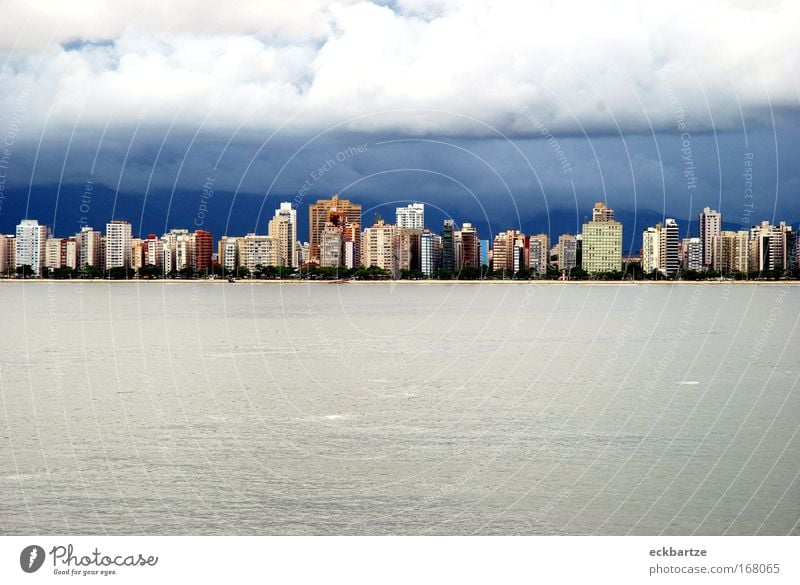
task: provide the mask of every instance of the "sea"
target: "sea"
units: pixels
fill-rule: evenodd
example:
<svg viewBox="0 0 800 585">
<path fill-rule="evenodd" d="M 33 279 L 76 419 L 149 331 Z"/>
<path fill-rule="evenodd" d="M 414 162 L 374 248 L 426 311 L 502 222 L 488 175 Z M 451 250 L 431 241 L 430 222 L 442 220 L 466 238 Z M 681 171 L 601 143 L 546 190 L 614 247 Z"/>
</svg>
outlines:
<svg viewBox="0 0 800 585">
<path fill-rule="evenodd" d="M 7 535 L 474 535 L 800 535 L 800 387 L 800 286 L 787 284 L 343 283 L 0 281 L 0 532 Z"/>
</svg>

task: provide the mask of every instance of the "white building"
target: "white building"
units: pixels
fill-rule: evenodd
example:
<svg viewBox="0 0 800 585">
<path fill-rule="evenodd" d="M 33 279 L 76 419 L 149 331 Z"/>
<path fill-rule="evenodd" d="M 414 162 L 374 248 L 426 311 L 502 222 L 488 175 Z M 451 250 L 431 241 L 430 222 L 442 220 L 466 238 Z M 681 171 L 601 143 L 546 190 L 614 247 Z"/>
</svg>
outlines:
<svg viewBox="0 0 800 585">
<path fill-rule="evenodd" d="M 408 228 L 420 230 L 424 230 L 424 204 L 420 203 L 413 203 L 405 207 L 396 207 L 396 226 L 398 230 L 405 228 Z"/>
<path fill-rule="evenodd" d="M 113 220 L 106 225 L 105 270 L 120 267 L 129 268 L 131 264 L 131 251 L 132 229 L 131 224 L 123 220 Z"/>
<path fill-rule="evenodd" d="M 720 233 L 722 220 L 720 213 L 706 206 L 699 215 L 699 235 L 703 249 L 702 256 L 702 263 L 705 270 L 712 269 L 713 257 L 714 240 Z"/>
<path fill-rule="evenodd" d="M 290 267 L 297 267 L 296 259 L 297 231 L 297 211 L 292 208 L 291 202 L 281 202 L 279 209 L 275 210 L 275 214 L 268 227 L 268 234 L 278 240 L 279 244 L 279 266 Z"/>
<path fill-rule="evenodd" d="M 421 270 L 425 275 L 429 277 L 442 267 L 442 236 L 429 231 L 424 231 L 421 237 L 420 251 L 421 265 Z"/>
<path fill-rule="evenodd" d="M 96 231 L 91 227 L 85 225 L 75 237 L 78 249 L 78 266 L 79 270 L 84 271 L 89 265 L 102 271 L 104 262 L 104 256 L 102 248 L 102 235 L 100 231 Z"/>
<path fill-rule="evenodd" d="M 40 225 L 37 220 L 24 219 L 16 226 L 16 236 L 15 267 L 30 266 L 36 276 L 41 276 L 44 265 L 46 252 L 47 230 L 46 226 Z"/>
<path fill-rule="evenodd" d="M 703 269 L 703 249 L 702 240 L 696 236 L 691 238 L 684 238 L 682 245 L 682 267 L 687 270 L 699 271 Z"/>
</svg>

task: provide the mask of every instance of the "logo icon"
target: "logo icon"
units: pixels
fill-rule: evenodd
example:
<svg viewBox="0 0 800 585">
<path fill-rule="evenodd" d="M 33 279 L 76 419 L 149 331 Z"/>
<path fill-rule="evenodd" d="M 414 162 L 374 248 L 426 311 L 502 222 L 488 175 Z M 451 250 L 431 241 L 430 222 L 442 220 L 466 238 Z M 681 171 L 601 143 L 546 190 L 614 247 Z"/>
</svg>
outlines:
<svg viewBox="0 0 800 585">
<path fill-rule="evenodd" d="M 27 573 L 32 573 L 37 571 L 43 564 L 45 560 L 45 552 L 43 548 L 37 545 L 29 545 L 23 549 L 20 555 L 20 565 L 23 571 Z"/>
</svg>

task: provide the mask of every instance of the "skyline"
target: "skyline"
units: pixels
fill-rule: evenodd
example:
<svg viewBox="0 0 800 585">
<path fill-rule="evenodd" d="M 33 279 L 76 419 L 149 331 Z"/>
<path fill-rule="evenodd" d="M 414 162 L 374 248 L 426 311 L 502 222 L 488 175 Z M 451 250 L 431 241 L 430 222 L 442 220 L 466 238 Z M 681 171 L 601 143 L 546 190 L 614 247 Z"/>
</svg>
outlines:
<svg viewBox="0 0 800 585">
<path fill-rule="evenodd" d="M 558 239 L 544 233 L 528 235 L 511 227 L 485 240 L 472 223 L 445 218 L 440 231 L 425 220 L 425 205 L 417 202 L 395 208 L 395 223 L 376 214 L 372 222 L 364 221 L 361 204 L 335 195 L 309 204 L 309 241 L 298 238 L 298 214 L 291 202 L 281 202 L 269 222 L 267 233 L 223 234 L 215 241 L 212 233 L 202 229 L 174 228 L 160 236 L 152 233 L 145 238 L 135 234 L 128 219 L 110 219 L 104 232 L 90 226 L 82 219 L 80 231 L 65 238 L 54 235 L 51 228 L 31 218 L 20 220 L 13 235 L 0 235 L 0 271 L 6 275 L 67 277 L 104 275 L 129 278 L 135 274 L 145 278 L 229 275 L 262 277 L 266 270 L 271 277 L 300 276 L 304 268 L 310 278 L 312 269 L 365 272 L 362 277 L 374 278 L 380 272 L 392 278 L 451 278 L 469 268 L 467 279 L 478 277 L 525 278 L 620 278 L 640 276 L 696 279 L 711 276 L 758 277 L 763 275 L 797 277 L 800 242 L 797 231 L 783 221 L 774 225 L 767 219 L 750 225 L 748 229 L 727 230 L 720 212 L 706 206 L 699 215 L 697 235 L 687 231 L 682 238 L 679 223 L 671 217 L 642 231 L 642 247 L 638 253 L 622 249 L 624 227 L 611 208 L 598 201 L 579 232 L 559 234 Z M 213 197 L 209 185 L 205 200 Z"/>
<path fill-rule="evenodd" d="M 212 178 L 217 199 L 210 204 L 211 232 L 247 231 L 243 224 L 274 201 L 339 193 L 363 202 L 366 208 L 419 199 L 449 217 L 469 216 L 484 233 L 513 225 L 529 231 L 567 231 L 542 227 L 549 215 L 573 215 L 576 226 L 594 201 L 605 201 L 621 214 L 670 217 L 693 218 L 701 200 L 733 218 L 751 204 L 754 216 L 800 223 L 800 106 L 795 82 L 798 60 L 792 23 L 800 20 L 800 8 L 794 3 L 671 3 L 667 6 L 593 3 L 578 10 L 550 2 L 518 4 L 430 0 L 309 2 L 279 10 L 256 2 L 221 8 L 211 4 L 145 6 L 133 13 L 95 5 L 90 19 L 83 8 L 68 13 L 56 2 L 43 2 L 35 15 L 25 2 L 7 2 L 0 43 L 0 231 L 11 230 L 10 219 L 25 215 L 71 220 L 89 183 L 111 200 L 92 204 L 109 208 L 89 221 L 106 221 L 116 203 L 147 232 L 191 222 L 206 179 Z M 500 228 L 484 224 L 483 209 L 489 207 Z"/>
</svg>

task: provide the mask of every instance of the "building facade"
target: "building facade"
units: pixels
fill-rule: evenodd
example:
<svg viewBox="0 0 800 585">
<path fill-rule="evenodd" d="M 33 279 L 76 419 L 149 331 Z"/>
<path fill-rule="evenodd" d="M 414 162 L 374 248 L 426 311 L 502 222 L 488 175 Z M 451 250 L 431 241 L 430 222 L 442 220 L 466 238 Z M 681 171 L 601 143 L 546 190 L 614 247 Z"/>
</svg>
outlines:
<svg viewBox="0 0 800 585">
<path fill-rule="evenodd" d="M 587 273 L 592 274 L 611 272 L 622 272 L 622 225 L 614 219 L 613 209 L 609 209 L 602 203 L 596 203 L 593 212 L 593 220 L 584 224 L 582 234 L 582 267 Z"/>
</svg>

